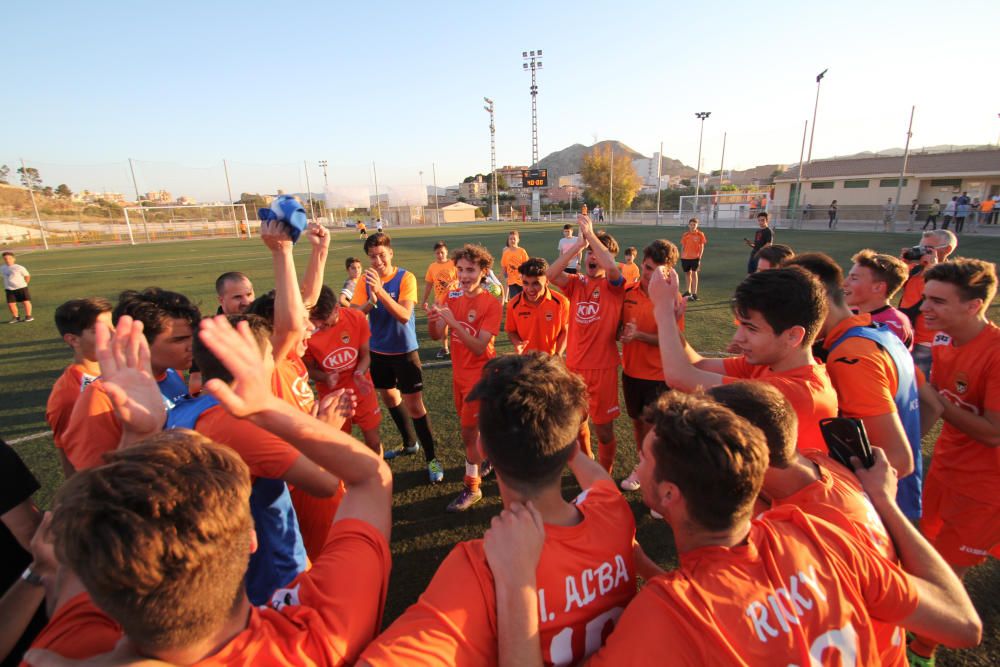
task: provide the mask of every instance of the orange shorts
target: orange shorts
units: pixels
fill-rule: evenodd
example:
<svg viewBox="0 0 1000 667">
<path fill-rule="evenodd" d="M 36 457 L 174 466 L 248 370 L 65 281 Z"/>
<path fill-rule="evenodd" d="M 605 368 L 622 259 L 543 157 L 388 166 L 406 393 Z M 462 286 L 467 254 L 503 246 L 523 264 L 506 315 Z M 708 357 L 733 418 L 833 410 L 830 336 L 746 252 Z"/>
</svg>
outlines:
<svg viewBox="0 0 1000 667">
<path fill-rule="evenodd" d="M 462 428 L 478 427 L 479 401 L 469 401 L 465 398 L 471 390 L 471 386 L 467 388 L 463 388 L 453 383 L 453 391 L 456 413 L 459 417 Z"/>
<path fill-rule="evenodd" d="M 620 413 L 617 367 L 607 369 L 597 369 L 575 370 L 574 372 L 584 380 L 587 386 L 588 394 L 588 415 L 595 425 L 610 424 Z"/>
<path fill-rule="evenodd" d="M 923 513 L 920 523 L 921 531 L 949 565 L 960 567 L 971 567 L 984 562 L 989 554 L 1000 559 L 1000 507 L 961 495 L 953 486 L 931 472 L 924 481 L 923 498 Z"/>
<path fill-rule="evenodd" d="M 350 433 L 352 425 L 357 425 L 364 431 L 378 428 L 381 423 L 381 409 L 378 401 L 377 392 L 371 384 L 370 376 L 366 376 L 368 382 L 364 389 L 359 388 L 353 380 L 337 388 L 348 388 L 352 390 L 357 400 L 353 417 L 346 423 L 343 429 L 346 433 Z M 317 384 L 317 388 L 321 399 L 332 391 L 325 389 L 325 385 Z"/>
</svg>

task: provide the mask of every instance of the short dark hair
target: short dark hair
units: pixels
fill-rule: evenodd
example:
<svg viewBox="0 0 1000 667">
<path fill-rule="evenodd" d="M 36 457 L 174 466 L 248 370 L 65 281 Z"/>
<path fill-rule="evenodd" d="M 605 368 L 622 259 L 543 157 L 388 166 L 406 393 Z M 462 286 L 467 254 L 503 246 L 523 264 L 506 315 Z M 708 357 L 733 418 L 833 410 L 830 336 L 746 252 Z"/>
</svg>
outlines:
<svg viewBox="0 0 1000 667">
<path fill-rule="evenodd" d="M 192 354 L 194 361 L 201 373 L 204 381 L 211 379 L 220 379 L 229 384 L 233 379 L 232 373 L 228 369 L 201 340 L 200 336 L 195 335 L 192 345 Z M 227 315 L 228 322 L 234 327 L 241 321 L 246 321 L 262 353 L 272 332 L 271 325 L 268 321 L 259 316 L 251 314 Z"/>
<path fill-rule="evenodd" d="M 121 625 L 125 634 L 139 645 L 152 650 L 184 648 L 211 635 L 228 619 L 243 596 L 253 521 L 250 514 L 251 479 L 247 466 L 231 448 L 217 444 L 190 430 L 180 429 L 158 433 L 134 446 L 105 454 L 106 464 L 78 472 L 65 482 L 56 495 L 51 526 L 57 558 L 77 575 L 96 605 Z"/>
<path fill-rule="evenodd" d="M 482 245 L 465 243 L 461 248 L 454 251 L 451 256 L 452 261 L 456 263 L 460 260 L 466 260 L 478 265 L 481 270 L 487 271 L 493 267 L 494 260 L 491 254 Z"/>
<path fill-rule="evenodd" d="M 269 325 L 273 326 L 275 305 L 275 290 L 271 290 L 263 295 L 258 295 L 245 312 L 248 314 L 255 315 L 262 318 L 267 321 Z"/>
<path fill-rule="evenodd" d="M 144 324 L 144 336 L 151 345 L 155 339 L 163 330 L 168 319 L 188 320 L 193 332 L 196 332 L 201 316 L 198 307 L 182 294 L 151 286 L 141 291 L 127 290 L 122 292 L 112 314 L 113 321 L 116 325 L 121 316 L 127 315 Z"/>
<path fill-rule="evenodd" d="M 707 390 L 707 395 L 745 419 L 763 432 L 769 451 L 769 466 L 777 468 L 786 468 L 792 461 L 796 451 L 797 441 L 798 416 L 788 399 L 773 385 L 757 381 L 740 381 L 735 383 L 719 385 Z"/>
<path fill-rule="evenodd" d="M 482 446 L 503 482 L 528 496 L 558 480 L 565 465 L 577 449 L 576 437 L 587 409 L 587 390 L 582 378 L 568 371 L 560 357 L 534 351 L 521 355 L 509 354 L 491 359 L 484 367 L 482 377 L 468 395 L 468 400 L 479 400 L 479 427 Z"/>
<path fill-rule="evenodd" d="M 765 211 L 762 211 L 757 214 L 757 219 L 759 219 L 762 217 L 766 219 L 768 221 L 770 217 L 769 213 Z"/>
<path fill-rule="evenodd" d="M 783 244 L 772 244 L 762 248 L 757 252 L 756 257 L 758 261 L 762 259 L 768 261 L 774 269 L 781 265 L 795 254 L 793 250 L 790 246 Z"/>
<path fill-rule="evenodd" d="M 237 271 L 231 271 L 222 274 L 215 280 L 215 288 L 217 295 L 222 296 L 225 287 L 225 283 L 229 281 L 248 280 L 249 282 L 249 277 L 244 273 Z"/>
<path fill-rule="evenodd" d="M 617 255 L 619 251 L 619 246 L 615 238 L 605 231 L 603 230 L 595 231 L 595 235 L 598 239 L 608 250 L 613 255 Z"/>
<path fill-rule="evenodd" d="M 377 232 L 376 233 L 369 235 L 364 242 L 363 248 L 366 254 L 374 247 L 384 246 L 390 248 L 391 248 L 391 238 L 386 232 Z"/>
<path fill-rule="evenodd" d="M 844 274 L 842 269 L 829 255 L 819 252 L 810 252 L 796 255 L 784 262 L 783 267 L 799 266 L 816 277 L 823 286 L 828 299 L 835 305 L 842 306 L 846 303 L 843 291 Z"/>
<path fill-rule="evenodd" d="M 445 241 L 443 240 L 439 240 L 441 241 L 438 241 L 434 244 L 433 249 L 435 251 L 439 249 L 443 248 L 447 250 L 447 245 Z"/>
<path fill-rule="evenodd" d="M 545 259 L 540 257 L 533 257 L 522 263 L 518 268 L 519 273 L 523 276 L 538 277 L 545 276 L 549 265 Z"/>
<path fill-rule="evenodd" d="M 994 263 L 972 258 L 956 258 L 949 261 L 932 266 L 924 274 L 924 282 L 937 281 L 953 284 L 957 287 L 963 301 L 969 301 L 975 299 L 983 299 L 982 314 L 989 306 L 997 293 L 997 278 L 996 267 Z"/>
<path fill-rule="evenodd" d="M 572 230 L 572 225 L 568 224 L 564 224 L 562 229 L 565 230 Z"/>
<path fill-rule="evenodd" d="M 655 264 L 670 268 L 677 264 L 679 256 L 679 252 L 676 246 L 670 241 L 663 239 L 656 239 L 644 248 L 643 255 L 644 259 L 651 259 Z"/>
<path fill-rule="evenodd" d="M 346 269 L 350 268 L 352 264 L 357 263 L 361 263 L 361 260 L 355 257 L 347 257 L 344 264 Z"/>
<path fill-rule="evenodd" d="M 624 254 L 627 255 L 637 255 L 638 253 L 637 248 L 633 246 L 630 246 L 625 249 Z"/>
<path fill-rule="evenodd" d="M 779 334 L 794 326 L 801 326 L 805 331 L 802 346 L 811 345 L 827 315 L 828 307 L 823 287 L 815 276 L 799 267 L 788 267 L 759 272 L 747 276 L 736 289 L 733 299 L 734 310 L 739 317 L 748 319 L 750 310 L 759 312 L 775 333 Z"/>
<path fill-rule="evenodd" d="M 90 297 L 66 301 L 57 308 L 54 315 L 55 324 L 60 335 L 72 334 L 77 336 L 82 335 L 83 331 L 92 327 L 100 314 L 112 311 L 112 305 L 110 301 L 102 297 Z"/>
<path fill-rule="evenodd" d="M 310 310 L 310 318 L 318 320 L 325 320 L 330 317 L 333 312 L 339 305 L 339 301 L 333 290 L 325 284 L 321 288 L 315 304 Z"/>
<path fill-rule="evenodd" d="M 2 252 L 2 256 L 6 257 L 7 256 L 15 257 L 15 253 L 11 251 L 7 250 Z"/>
<path fill-rule="evenodd" d="M 731 410 L 705 397 L 671 390 L 663 394 L 644 411 L 644 418 L 652 424 L 653 441 L 652 446 L 655 479 L 675 484 L 683 495 L 690 518 L 705 529 L 716 531 L 728 530 L 750 516 L 767 467 L 768 455 L 764 433 Z"/>
<path fill-rule="evenodd" d="M 852 256 L 852 262 L 858 265 L 870 269 L 876 281 L 886 283 L 886 298 L 891 298 L 905 282 L 909 275 L 909 270 L 905 262 L 894 256 L 882 253 L 878 253 L 870 249 L 864 249 Z"/>
</svg>

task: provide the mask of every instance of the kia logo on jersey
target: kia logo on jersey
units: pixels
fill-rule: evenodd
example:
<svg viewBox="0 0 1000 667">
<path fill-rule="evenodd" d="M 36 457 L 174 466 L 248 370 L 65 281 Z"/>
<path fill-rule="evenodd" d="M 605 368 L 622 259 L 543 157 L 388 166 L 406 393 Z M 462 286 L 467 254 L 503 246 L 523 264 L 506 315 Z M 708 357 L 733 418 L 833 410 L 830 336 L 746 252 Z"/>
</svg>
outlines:
<svg viewBox="0 0 1000 667">
<path fill-rule="evenodd" d="M 478 336 L 478 332 L 476 328 L 469 323 L 460 321 L 459 324 L 469 335 L 474 337 Z M 454 331 L 452 335 L 453 340 L 460 340 L 459 336 Z"/>
<path fill-rule="evenodd" d="M 599 319 L 600 309 L 600 304 L 596 302 L 588 302 L 584 301 L 579 303 L 577 306 L 576 320 L 582 324 L 589 324 Z"/>
<path fill-rule="evenodd" d="M 357 361 L 358 353 L 356 349 L 349 347 L 342 347 L 335 350 L 325 357 L 322 364 L 325 369 L 332 371 L 339 371 L 350 367 Z"/>
</svg>

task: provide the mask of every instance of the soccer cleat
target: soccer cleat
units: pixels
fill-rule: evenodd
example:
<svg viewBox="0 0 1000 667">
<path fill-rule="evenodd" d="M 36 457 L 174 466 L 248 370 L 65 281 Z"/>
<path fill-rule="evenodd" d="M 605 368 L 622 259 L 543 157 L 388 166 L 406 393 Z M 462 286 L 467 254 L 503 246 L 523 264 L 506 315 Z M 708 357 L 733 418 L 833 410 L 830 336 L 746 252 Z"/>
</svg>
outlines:
<svg viewBox="0 0 1000 667">
<path fill-rule="evenodd" d="M 442 482 L 444 478 L 444 473 L 443 468 L 439 461 L 435 458 L 429 462 L 427 466 L 429 477 L 429 483 L 434 484 Z"/>
<path fill-rule="evenodd" d="M 7 322 L 9 324 L 13 324 L 20 323 L 21 320 L 19 318 L 15 317 Z"/>
<path fill-rule="evenodd" d="M 691 296 L 691 292 L 690 291 L 686 291 L 681 294 L 682 298 L 690 297 Z"/>
<path fill-rule="evenodd" d="M 695 293 L 693 294 L 691 294 L 690 299 L 692 301 L 698 301 L 699 299 L 698 295 Z"/>
<path fill-rule="evenodd" d="M 636 466 L 629 475 L 620 482 L 620 487 L 626 491 L 636 491 L 640 489 L 640 483 L 638 477 L 638 466 Z"/>
<path fill-rule="evenodd" d="M 400 456 L 416 454 L 420 449 L 420 444 L 418 442 L 411 446 L 402 446 L 396 449 L 390 450 L 386 450 L 383 455 L 384 460 L 391 460 Z"/>
<path fill-rule="evenodd" d="M 438 359 L 445 359 L 450 358 L 450 351 L 443 349 L 439 349 L 435 356 Z"/>
<path fill-rule="evenodd" d="M 479 470 L 480 478 L 484 478 L 493 472 L 493 466 L 488 459 L 484 459 L 479 466 Z"/>
<path fill-rule="evenodd" d="M 34 321 L 35 318 L 31 316 L 29 316 L 22 321 L 26 322 L 30 322 Z"/>
<path fill-rule="evenodd" d="M 480 489 L 473 490 L 465 486 L 462 491 L 447 507 L 447 512 L 460 512 L 465 511 L 482 499 L 483 495 Z"/>
<path fill-rule="evenodd" d="M 915 653 L 911 650 L 907 649 L 907 660 L 910 667 L 935 667 L 935 656 L 927 657 L 921 656 Z"/>
<path fill-rule="evenodd" d="M 661 520 L 665 517 L 663 515 L 659 513 L 654 510 L 650 509 L 650 516 L 655 519 L 660 520 Z"/>
</svg>

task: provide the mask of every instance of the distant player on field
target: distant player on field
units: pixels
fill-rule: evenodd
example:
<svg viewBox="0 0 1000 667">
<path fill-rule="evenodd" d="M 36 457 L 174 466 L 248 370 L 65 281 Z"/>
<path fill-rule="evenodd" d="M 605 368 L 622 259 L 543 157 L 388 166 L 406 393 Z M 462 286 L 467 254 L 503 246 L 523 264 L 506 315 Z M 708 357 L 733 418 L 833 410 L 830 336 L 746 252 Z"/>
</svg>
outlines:
<svg viewBox="0 0 1000 667">
<path fill-rule="evenodd" d="M 699 218 L 691 218 L 688 222 L 688 230 L 681 237 L 681 264 L 687 280 L 685 291 L 682 296 L 689 297 L 693 302 L 698 300 L 700 262 L 703 256 L 707 238 L 705 234 L 699 230 Z"/>
<path fill-rule="evenodd" d="M 638 252 L 634 245 L 626 248 L 623 255 L 624 261 L 618 264 L 620 270 L 626 282 L 626 286 L 639 282 L 641 273 L 640 268 L 635 262 Z"/>
<path fill-rule="evenodd" d="M 447 244 L 442 240 L 434 244 L 435 261 L 429 265 L 425 274 L 425 287 L 421 305 L 426 310 L 430 305 L 443 303 L 452 287 L 457 279 L 457 273 L 454 262 L 449 258 Z M 436 358 L 445 359 L 450 357 L 450 336 L 444 335 L 442 339 L 442 348 L 435 354 Z M 433 300 L 429 299 L 433 294 Z"/>
<path fill-rule="evenodd" d="M 531 258 L 518 267 L 524 290 L 508 302 L 506 310 L 505 330 L 518 355 L 530 351 L 537 351 L 560 355 L 565 352 L 570 310 L 569 301 L 565 296 L 549 288 L 546 273 L 549 266 L 545 258 Z"/>
<path fill-rule="evenodd" d="M 518 230 L 511 230 L 508 234 L 506 245 L 502 253 L 500 263 L 503 276 L 504 290 L 504 304 L 522 291 L 521 276 L 517 268 L 530 258 L 525 249 L 519 246 L 520 236 Z"/>
<path fill-rule="evenodd" d="M 28 285 L 31 279 L 31 275 L 25 267 L 15 263 L 15 254 L 9 250 L 2 253 L 3 263 L 0 269 L 3 279 L 7 304 L 12 316 L 10 324 L 33 321 L 31 300 Z M 25 318 L 19 318 L 18 303 L 24 304 Z"/>
<path fill-rule="evenodd" d="M 339 294 L 338 301 L 340 306 L 349 307 L 355 290 L 363 272 L 362 262 L 357 257 L 347 257 L 345 260 L 345 267 L 347 275 Z"/>
</svg>

